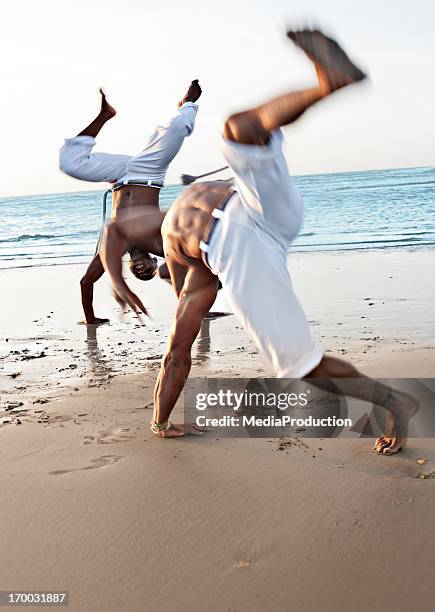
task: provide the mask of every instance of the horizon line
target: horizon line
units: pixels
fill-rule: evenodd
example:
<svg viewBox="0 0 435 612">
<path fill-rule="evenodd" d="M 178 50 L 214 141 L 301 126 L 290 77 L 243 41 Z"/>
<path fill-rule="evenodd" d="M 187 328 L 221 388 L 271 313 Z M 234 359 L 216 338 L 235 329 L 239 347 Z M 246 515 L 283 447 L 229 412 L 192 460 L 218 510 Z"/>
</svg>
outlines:
<svg viewBox="0 0 435 612">
<path fill-rule="evenodd" d="M 422 166 L 403 166 L 397 167 L 377 168 L 361 170 L 334 171 L 330 172 L 309 173 L 295 174 L 289 174 L 289 177 L 296 178 L 311 176 L 325 176 L 341 174 L 351 174 L 375 172 L 383 172 L 397 170 L 413 170 L 435 168 L 433 165 L 426 165 Z M 58 195 L 86 193 L 96 193 L 104 191 L 103 187 L 98 189 L 90 190 L 83 189 L 78 191 L 50 192 L 27 194 L 20 194 L 0 196 L 0 203 L 11 198 L 27 198 L 49 196 Z M 164 186 L 163 189 L 171 187 L 180 187 L 185 186 L 181 183 L 172 183 Z"/>
</svg>

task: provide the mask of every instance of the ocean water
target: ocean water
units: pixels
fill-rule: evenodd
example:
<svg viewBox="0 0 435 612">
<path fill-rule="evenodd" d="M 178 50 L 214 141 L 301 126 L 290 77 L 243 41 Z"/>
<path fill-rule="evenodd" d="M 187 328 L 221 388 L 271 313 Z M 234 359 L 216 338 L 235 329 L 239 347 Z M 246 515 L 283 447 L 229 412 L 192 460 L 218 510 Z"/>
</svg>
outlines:
<svg viewBox="0 0 435 612">
<path fill-rule="evenodd" d="M 292 251 L 327 251 L 404 248 L 435 248 L 435 167 L 343 173 L 294 177 L 294 182 L 304 197 L 305 214 L 303 227 L 292 247 Z M 103 191 L 84 192 L 0 198 L 0 269 L 88 262 L 94 252 L 101 225 Z M 162 190 L 160 200 L 162 209 L 168 208 L 182 190 L 183 186 L 169 186 Z"/>
</svg>

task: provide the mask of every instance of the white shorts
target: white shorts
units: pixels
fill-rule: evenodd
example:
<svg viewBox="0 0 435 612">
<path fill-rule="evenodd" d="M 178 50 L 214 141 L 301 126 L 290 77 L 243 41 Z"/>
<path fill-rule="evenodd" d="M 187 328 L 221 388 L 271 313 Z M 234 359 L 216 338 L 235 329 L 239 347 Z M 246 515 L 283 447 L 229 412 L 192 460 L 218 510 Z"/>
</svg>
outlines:
<svg viewBox="0 0 435 612">
<path fill-rule="evenodd" d="M 257 345 L 266 355 L 271 362 L 277 377 L 288 378 L 300 378 L 312 371 L 321 361 L 324 351 L 321 345 L 313 341 L 305 314 L 294 292 L 287 265 L 287 257 L 290 244 L 299 231 L 302 221 L 302 204 L 300 195 L 294 189 L 281 148 L 282 132 L 274 132 L 268 146 L 241 145 L 224 139 L 223 154 L 235 175 L 237 192 L 226 206 L 223 216 L 216 224 L 208 246 L 208 261 L 213 271 L 221 281 L 228 300 L 236 315 Z"/>
<path fill-rule="evenodd" d="M 164 182 L 168 167 L 182 146 L 184 139 L 193 132 L 198 105 L 188 102 L 180 107 L 175 115 L 165 124 L 157 126 L 155 130 L 148 140 L 144 150 L 137 156 L 92 152 L 97 140 L 90 136 L 77 136 L 66 140 L 60 151 L 59 161 L 61 170 L 66 174 L 78 179 L 93 182 L 119 182 L 131 180 L 150 180 Z"/>
</svg>

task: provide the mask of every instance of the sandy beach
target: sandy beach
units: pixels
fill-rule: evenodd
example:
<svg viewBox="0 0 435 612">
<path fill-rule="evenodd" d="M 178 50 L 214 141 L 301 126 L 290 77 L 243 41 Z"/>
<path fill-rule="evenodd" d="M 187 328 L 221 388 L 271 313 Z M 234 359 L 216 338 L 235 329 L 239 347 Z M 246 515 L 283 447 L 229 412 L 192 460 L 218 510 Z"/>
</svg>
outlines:
<svg viewBox="0 0 435 612">
<path fill-rule="evenodd" d="M 435 2 L 262 1 L 205 3 L 198 1 L 60 2 L 18 0 L 3 4 L 2 52 L 0 239 L 0 611 L 31 607 L 44 612 L 59 608 L 74 612 L 433 612 L 435 608 L 435 207 L 434 122 Z M 182 301 L 178 308 L 174 288 L 153 274 L 165 259 Z M 111 286 L 120 298 L 150 314 L 144 321 L 132 310 L 121 314 Z M 205 265 L 227 286 L 229 300 L 216 286 Z M 232 310 L 231 303 L 262 349 L 252 342 Z M 275 377 L 287 373 L 306 377 L 294 380 Z M 312 340 L 291 285 L 309 322 Z M 181 289 L 182 269 L 189 266 Z"/>
<path fill-rule="evenodd" d="M 144 284 L 129 275 L 128 282 L 142 297 L 152 316 L 143 327 L 129 314 L 122 321 L 105 277 L 95 287 L 95 309 L 97 316 L 109 317 L 112 323 L 96 328 L 77 324 L 82 318 L 79 282 L 85 267 L 80 265 L 0 270 L 1 285 L 7 288 L 0 296 L 1 311 L 0 334 L 2 345 L 0 356 L 1 387 L 7 398 L 16 402 L 23 396 L 42 395 L 83 385 L 100 385 L 115 376 L 157 370 L 176 303 L 171 286 L 156 279 Z M 435 324 L 432 250 L 395 250 L 380 251 L 290 254 L 289 265 L 295 288 L 310 321 L 314 337 L 322 342 L 326 350 L 349 357 L 359 368 L 376 377 L 433 376 L 431 331 Z M 271 373 L 270 368 L 249 340 L 233 315 L 205 322 L 193 350 L 194 365 L 207 375 L 236 376 Z M 221 291 L 214 308 L 219 311 L 230 311 Z"/>
<path fill-rule="evenodd" d="M 97 313 L 111 316 L 112 324 L 93 329 L 76 324 L 81 316 L 78 291 L 81 266 L 60 266 L 2 272 L 2 283 L 17 295 L 14 304 L 2 293 L 2 319 L 0 463 L 2 488 L 0 577 L 3 589 L 69 590 L 71 611 L 214 610 L 431 610 L 435 593 L 432 577 L 435 538 L 433 530 L 435 491 L 431 475 L 435 469 L 435 446 L 431 439 L 413 439 L 402 454 L 388 458 L 370 454 L 371 440 L 261 439 L 219 439 L 211 432 L 202 437 L 165 441 L 153 437 L 147 428 L 152 409 L 152 391 L 174 303 L 170 288 L 157 280 L 139 287 L 154 318 L 143 328 L 132 317 L 118 322 L 106 280 L 96 290 Z M 434 324 L 433 252 L 429 251 L 290 255 L 289 262 L 295 285 L 313 325 L 313 331 L 330 351 L 347 356 L 366 373 L 379 377 L 432 377 L 435 371 L 435 351 L 430 332 Z M 192 376 L 266 376 L 272 372 L 231 315 L 205 324 L 195 347 Z M 225 298 L 220 296 L 215 308 L 226 310 Z"/>
</svg>

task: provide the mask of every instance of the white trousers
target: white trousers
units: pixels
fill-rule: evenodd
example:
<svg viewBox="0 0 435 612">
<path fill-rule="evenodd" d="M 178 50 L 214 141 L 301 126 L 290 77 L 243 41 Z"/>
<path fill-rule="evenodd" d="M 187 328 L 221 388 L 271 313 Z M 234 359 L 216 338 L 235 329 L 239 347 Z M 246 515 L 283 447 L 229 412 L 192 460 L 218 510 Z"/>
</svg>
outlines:
<svg viewBox="0 0 435 612">
<path fill-rule="evenodd" d="M 118 182 L 130 180 L 152 180 L 164 182 L 167 170 L 169 165 L 179 151 L 185 138 L 193 132 L 198 105 L 188 102 L 180 107 L 175 115 L 166 123 L 158 126 L 148 140 L 144 149 L 141 153 L 135 156 L 128 155 L 92 152 L 97 140 L 90 136 L 77 136 L 66 140 L 60 151 L 59 161 L 60 169 L 66 174 L 78 179 L 93 182 Z"/>
<path fill-rule="evenodd" d="M 287 265 L 288 248 L 299 231 L 302 221 L 302 204 L 300 196 L 293 187 L 282 151 L 282 135 L 280 131 L 273 133 L 271 140 L 267 146 L 244 145 L 224 140 L 223 153 L 235 176 L 237 192 L 226 206 L 223 216 L 215 226 L 208 248 L 208 261 L 213 271 L 221 281 L 229 303 L 240 321 L 259 348 L 264 352 L 272 364 L 277 377 L 300 378 L 312 371 L 321 361 L 324 351 L 321 345 L 313 341 L 305 314 L 294 292 Z"/>
</svg>

